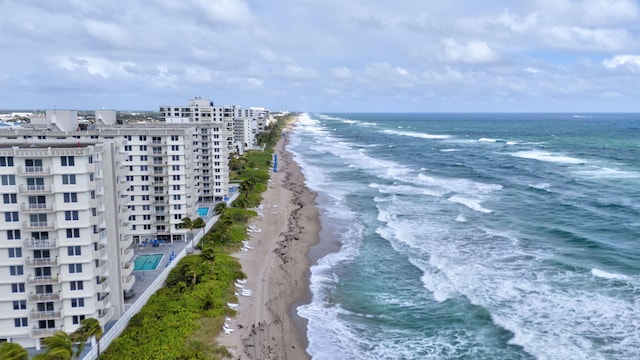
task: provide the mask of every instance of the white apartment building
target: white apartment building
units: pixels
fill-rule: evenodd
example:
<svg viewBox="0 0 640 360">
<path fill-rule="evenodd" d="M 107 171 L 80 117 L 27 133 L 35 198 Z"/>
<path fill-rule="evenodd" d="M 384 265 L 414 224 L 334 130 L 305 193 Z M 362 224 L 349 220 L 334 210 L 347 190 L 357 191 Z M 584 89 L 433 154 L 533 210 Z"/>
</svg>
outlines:
<svg viewBox="0 0 640 360">
<path fill-rule="evenodd" d="M 126 180 L 117 176 L 123 163 L 122 141 L 89 141 L 85 139 L 49 139 L 40 131 L 39 139 L 31 135 L 17 136 L 11 131 L 6 131 L 0 143 L 0 188 L 3 204 L 0 220 L 0 339 L 39 349 L 41 339 L 60 331 L 73 332 L 84 318 L 94 317 L 103 325 L 124 313 L 123 292 L 133 287 L 131 239 L 126 230 L 127 224 L 113 214 L 126 213 Z"/>
<path fill-rule="evenodd" d="M 230 153 L 234 151 L 234 122 L 235 106 L 214 106 L 210 100 L 198 97 L 190 100 L 188 106 L 160 106 L 160 112 L 166 124 L 183 124 L 197 127 L 197 135 L 194 139 L 195 150 L 200 156 L 200 174 L 195 176 L 200 190 L 199 202 L 214 202 L 221 201 L 228 196 L 229 181 L 229 174 L 228 161 Z"/>
</svg>

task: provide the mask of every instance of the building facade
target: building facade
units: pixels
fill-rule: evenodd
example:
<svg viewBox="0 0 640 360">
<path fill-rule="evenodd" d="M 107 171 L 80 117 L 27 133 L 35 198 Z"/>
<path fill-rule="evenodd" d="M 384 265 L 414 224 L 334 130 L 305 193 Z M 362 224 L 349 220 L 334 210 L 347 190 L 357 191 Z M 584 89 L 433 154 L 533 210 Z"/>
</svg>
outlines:
<svg viewBox="0 0 640 360">
<path fill-rule="evenodd" d="M 93 142 L 55 142 L 2 139 L 0 150 L 0 191 L 4 203 L 0 224 L 0 339 L 19 343 L 26 347 L 40 347 L 40 340 L 60 330 L 73 332 L 84 318 L 94 317 L 103 325 L 124 311 L 122 295 L 129 285 L 133 286 L 130 240 L 126 230 L 126 222 L 121 222 L 114 214 L 124 209 L 120 203 L 127 185 L 115 175 L 123 161 L 118 142 L 99 143 Z"/>
</svg>

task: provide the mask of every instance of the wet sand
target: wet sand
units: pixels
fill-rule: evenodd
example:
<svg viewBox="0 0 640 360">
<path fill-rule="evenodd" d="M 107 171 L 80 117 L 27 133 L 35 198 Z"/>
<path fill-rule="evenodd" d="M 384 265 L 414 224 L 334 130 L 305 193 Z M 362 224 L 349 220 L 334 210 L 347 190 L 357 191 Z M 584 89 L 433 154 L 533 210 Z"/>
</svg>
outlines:
<svg viewBox="0 0 640 360">
<path fill-rule="evenodd" d="M 262 208 L 257 210 L 262 215 L 253 219 L 250 224 L 256 228 L 248 243 L 251 249 L 233 254 L 238 258 L 247 277 L 247 282 L 238 288 L 238 314 L 229 321 L 229 328 L 234 330 L 229 334 L 222 333 L 217 339 L 220 345 L 227 347 L 235 359 L 311 359 L 305 350 L 308 343 L 306 335 L 306 320 L 297 316 L 295 307 L 310 300 L 309 281 L 310 268 L 309 249 L 319 241 L 320 224 L 318 211 L 315 204 L 316 194 L 307 189 L 299 167 L 284 147 L 287 138 L 283 136 L 274 150 L 278 157 L 278 171 L 272 174 L 268 189 L 263 195 Z M 242 296 L 242 288 L 252 291 L 250 296 Z M 294 124 L 290 123 L 284 131 L 286 135 Z"/>
</svg>

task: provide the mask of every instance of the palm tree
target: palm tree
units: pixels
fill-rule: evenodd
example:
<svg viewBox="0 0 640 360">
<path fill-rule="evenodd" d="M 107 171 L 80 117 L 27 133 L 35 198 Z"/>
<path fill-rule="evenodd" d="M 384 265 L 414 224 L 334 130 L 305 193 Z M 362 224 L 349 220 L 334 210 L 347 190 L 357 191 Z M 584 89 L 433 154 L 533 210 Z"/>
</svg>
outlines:
<svg viewBox="0 0 640 360">
<path fill-rule="evenodd" d="M 28 360 L 29 356 L 28 352 L 19 344 L 5 342 L 0 345 L 0 359 L 7 360 Z"/>
<path fill-rule="evenodd" d="M 34 359 L 41 360 L 70 360 L 73 356 L 73 341 L 70 335 L 62 331 L 58 331 L 53 336 L 45 338 L 41 341 L 46 348 L 46 352 L 35 356 Z"/>
<path fill-rule="evenodd" d="M 206 224 L 203 219 L 199 217 L 193 223 L 193 228 L 196 229 L 204 228 L 206 225 Z"/>
<path fill-rule="evenodd" d="M 191 239 L 193 239 L 193 230 L 195 229 L 202 228 L 206 226 L 206 224 L 202 218 L 198 218 L 194 220 L 188 217 L 184 217 L 186 218 L 182 218 L 182 220 L 181 227 L 184 228 L 189 229 L 191 233 Z"/>
<path fill-rule="evenodd" d="M 77 354 L 80 355 L 82 351 L 87 340 L 91 338 L 95 338 L 97 350 L 97 359 L 99 359 L 100 353 L 100 340 L 103 334 L 103 331 L 99 321 L 94 318 L 89 318 L 81 321 L 81 327 L 76 330 L 75 334 L 77 333 L 78 340 L 79 342 Z"/>
<path fill-rule="evenodd" d="M 226 210 L 227 206 L 226 202 L 221 202 L 217 204 L 216 204 L 214 208 L 214 211 L 216 215 L 222 215 Z"/>
</svg>

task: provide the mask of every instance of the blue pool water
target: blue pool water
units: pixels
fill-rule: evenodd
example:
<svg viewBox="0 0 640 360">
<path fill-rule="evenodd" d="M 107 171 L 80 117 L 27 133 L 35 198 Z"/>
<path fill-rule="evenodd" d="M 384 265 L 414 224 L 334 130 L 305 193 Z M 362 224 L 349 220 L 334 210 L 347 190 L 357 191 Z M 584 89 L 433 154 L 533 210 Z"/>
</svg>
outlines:
<svg viewBox="0 0 640 360">
<path fill-rule="evenodd" d="M 210 209 L 205 207 L 203 208 L 198 208 L 197 212 L 200 217 L 206 217 L 208 214 L 209 210 Z"/>
<path fill-rule="evenodd" d="M 151 270 L 155 270 L 160 262 L 164 255 L 165 254 L 141 254 L 136 257 L 134 261 L 134 271 L 146 270 L 144 271 Z"/>
</svg>

